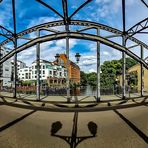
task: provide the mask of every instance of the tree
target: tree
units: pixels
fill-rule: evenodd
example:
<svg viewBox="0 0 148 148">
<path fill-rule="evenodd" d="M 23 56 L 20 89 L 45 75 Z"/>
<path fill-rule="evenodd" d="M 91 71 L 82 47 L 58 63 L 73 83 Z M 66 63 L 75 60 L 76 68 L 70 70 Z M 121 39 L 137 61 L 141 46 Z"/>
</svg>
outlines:
<svg viewBox="0 0 148 148">
<path fill-rule="evenodd" d="M 101 65 L 101 71 L 102 71 L 100 79 L 101 87 L 104 88 L 109 88 L 114 86 L 116 78 L 117 78 L 117 76 L 122 74 L 122 59 L 118 60 L 106 61 Z M 86 86 L 88 84 L 93 87 L 96 87 L 97 83 L 97 73 L 94 72 L 86 74 L 85 72 L 81 71 L 81 86 Z M 136 64 L 137 64 L 137 62 L 131 58 L 126 58 L 126 70 L 128 70 L 128 69 Z"/>
<path fill-rule="evenodd" d="M 96 72 L 94 72 L 87 74 L 87 76 L 88 84 L 93 87 L 96 87 L 97 83 L 97 76 Z"/>
<path fill-rule="evenodd" d="M 101 67 L 102 74 L 101 75 L 101 86 L 104 87 L 111 87 L 113 86 L 118 75 L 122 74 L 122 66 L 123 60 L 121 59 L 119 60 L 105 61 Z M 126 58 L 126 70 L 128 70 L 128 69 L 138 63 L 135 60 L 131 58 Z"/>
<path fill-rule="evenodd" d="M 86 72 L 80 71 L 81 82 L 80 83 L 81 86 L 86 86 L 87 84 L 87 74 L 85 73 Z"/>
</svg>

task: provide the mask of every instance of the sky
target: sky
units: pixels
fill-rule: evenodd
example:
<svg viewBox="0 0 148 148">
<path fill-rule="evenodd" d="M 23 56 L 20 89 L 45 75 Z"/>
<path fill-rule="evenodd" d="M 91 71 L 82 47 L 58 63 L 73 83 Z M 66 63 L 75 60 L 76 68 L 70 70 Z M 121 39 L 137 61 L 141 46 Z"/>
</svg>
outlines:
<svg viewBox="0 0 148 148">
<path fill-rule="evenodd" d="M 117 29 L 122 30 L 122 8 L 121 6 L 122 0 L 94 0 L 75 15 L 72 19 L 75 20 L 86 20 L 96 22 L 110 26 Z M 16 0 L 16 15 L 17 33 L 18 33 L 26 29 L 40 24 L 57 20 L 60 20 L 61 18 L 44 6 L 40 4 L 35 0 Z M 86 72 L 91 72 L 96 71 L 96 42 L 89 41 L 77 39 L 70 39 L 70 60 L 76 63 L 75 55 L 78 51 L 81 55 L 80 62 L 78 63 L 81 69 Z M 135 24 L 142 20 L 148 16 L 148 10 L 140 0 L 126 0 L 126 31 Z M 66 53 L 66 44 L 64 39 L 61 40 L 58 40 L 47 42 L 41 44 L 41 59 L 52 61 L 56 58 L 53 57 L 58 53 Z M 0 25 L 4 26 L 13 32 L 12 8 L 11 1 L 13 0 L 3 0 L 0 4 Z M 117 50 L 102 44 L 101 43 L 101 48 L 100 52 L 101 58 L 101 64 L 107 60 L 120 59 L 122 56 L 121 52 L 117 51 Z M 36 54 L 36 46 L 34 46 L 18 54 L 18 59 L 25 62 L 29 66 L 34 61 L 36 57 L 35 52 Z M 85 0 L 68 0 L 68 5 L 69 15 L 73 13 L 81 4 L 85 2 Z M 61 14 L 63 15 L 62 6 L 61 0 L 42 0 L 51 6 L 55 9 Z M 148 44 L 148 35 L 139 34 L 134 37 L 136 37 L 147 44 Z M 131 50 L 140 56 L 139 47 L 135 47 L 137 48 Z M 111 35 L 103 30 L 100 35 L 104 36 Z M 114 38 L 110 40 L 121 43 L 121 39 Z M 22 40 L 18 40 L 18 46 L 26 42 L 26 41 Z M 144 57 L 148 57 L 148 52 L 145 48 L 144 53 Z M 33 38 L 36 36 L 34 32 L 27 37 Z M 133 45 L 133 43 L 129 41 L 127 44 L 127 46 Z M 12 48 L 12 44 L 8 44 L 7 47 Z M 2 41 L 6 38 L 0 37 L 0 41 Z M 63 27 L 59 27 L 56 29 L 63 30 Z M 92 29 L 87 33 L 92 33 L 93 31 Z"/>
</svg>

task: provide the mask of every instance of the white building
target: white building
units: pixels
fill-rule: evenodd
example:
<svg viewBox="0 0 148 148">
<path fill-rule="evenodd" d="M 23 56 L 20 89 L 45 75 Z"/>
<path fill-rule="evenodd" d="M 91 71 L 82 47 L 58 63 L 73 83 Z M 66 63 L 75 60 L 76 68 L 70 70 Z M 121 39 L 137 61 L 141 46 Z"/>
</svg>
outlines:
<svg viewBox="0 0 148 148">
<path fill-rule="evenodd" d="M 58 65 L 54 64 L 54 63 L 44 60 L 40 60 L 40 80 L 45 80 L 49 77 L 65 78 L 66 76 L 66 71 L 65 67 Z M 32 63 L 32 80 L 36 80 L 37 76 L 37 65 L 35 61 Z"/>
<path fill-rule="evenodd" d="M 31 78 L 31 67 L 28 67 L 20 69 L 18 71 L 18 76 L 19 80 L 23 80 L 24 81 L 32 79 Z"/>
<path fill-rule="evenodd" d="M 12 86 L 11 78 L 12 76 L 12 70 L 11 63 L 11 59 L 9 59 L 6 61 L 1 65 L 0 66 L 0 84 L 1 86 L 5 86 L 9 87 Z M 3 49 L 1 49 L 0 52 L 0 57 L 6 56 L 5 55 L 9 52 L 7 50 Z"/>
<path fill-rule="evenodd" d="M 17 60 L 17 71 L 18 71 L 23 68 L 26 68 L 26 64 L 23 62 L 19 60 Z M 14 71 L 14 60 L 12 60 L 11 62 L 12 68 L 13 73 Z"/>
<path fill-rule="evenodd" d="M 58 65 L 53 63 L 54 62 L 50 62 L 45 60 L 40 60 L 40 80 L 47 80 L 47 78 L 66 78 L 66 68 L 63 66 Z M 34 61 L 31 66 L 32 67 L 27 67 L 19 69 L 18 74 L 19 79 L 24 81 L 29 80 L 36 80 L 37 78 L 37 66 L 36 61 Z"/>
</svg>

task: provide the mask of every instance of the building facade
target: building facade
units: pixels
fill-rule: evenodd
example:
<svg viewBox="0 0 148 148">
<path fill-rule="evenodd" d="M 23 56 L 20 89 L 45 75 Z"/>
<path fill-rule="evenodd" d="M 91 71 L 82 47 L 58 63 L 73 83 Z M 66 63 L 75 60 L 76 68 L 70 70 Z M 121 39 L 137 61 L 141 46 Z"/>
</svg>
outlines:
<svg viewBox="0 0 148 148">
<path fill-rule="evenodd" d="M 12 78 L 12 72 L 11 61 L 9 58 L 8 60 L 4 62 L 4 63 L 0 65 L 0 86 L 3 87 L 11 87 L 12 85 L 11 76 Z M 4 49 L 1 49 L 0 52 L 0 58 L 4 56 L 8 53 L 8 51 Z"/>
<path fill-rule="evenodd" d="M 78 65 L 73 62 L 69 60 L 69 74 L 70 82 L 73 83 L 80 83 L 80 69 Z M 65 68 L 67 64 L 67 56 L 64 54 L 60 54 L 59 57 L 60 55 L 59 59 L 58 63 L 60 64 L 58 65 L 63 65 Z"/>
<path fill-rule="evenodd" d="M 65 67 L 61 65 L 57 65 L 56 63 L 47 61 L 45 60 L 40 60 L 40 76 L 41 84 L 45 84 L 51 87 L 59 86 L 61 87 L 65 86 L 65 85 L 66 80 L 67 72 Z M 35 80 L 36 82 L 37 78 L 37 65 L 36 61 L 34 61 L 31 66 L 32 67 L 27 67 L 19 69 L 18 72 L 18 76 L 19 80 L 26 81 L 31 80 Z"/>
<path fill-rule="evenodd" d="M 19 60 L 17 60 L 17 71 L 18 71 L 23 68 L 24 68 L 28 67 L 25 65 L 27 64 Z M 14 72 L 14 60 L 11 60 L 12 72 Z"/>
<path fill-rule="evenodd" d="M 19 80 L 21 80 L 26 81 L 31 79 L 31 70 L 32 72 L 31 67 L 24 67 L 26 68 L 22 68 L 18 70 L 18 76 Z"/>
<path fill-rule="evenodd" d="M 136 87 L 138 92 L 142 91 L 141 90 L 141 65 L 139 64 L 137 64 L 128 69 L 127 74 L 129 76 L 136 75 Z M 148 92 L 148 70 L 144 68 L 144 80 L 143 78 L 144 84 L 144 92 Z M 122 75 L 121 75 L 119 76 L 118 77 L 120 86 L 122 86 Z M 128 87 L 128 79 L 126 79 L 126 84 Z"/>
<path fill-rule="evenodd" d="M 128 70 L 128 74 L 131 75 L 133 73 L 137 73 L 137 88 L 139 93 L 141 89 L 141 68 L 140 64 L 137 64 L 135 65 Z M 144 80 L 143 78 L 144 84 L 144 91 L 147 92 L 148 92 L 148 70 L 144 68 Z"/>
</svg>

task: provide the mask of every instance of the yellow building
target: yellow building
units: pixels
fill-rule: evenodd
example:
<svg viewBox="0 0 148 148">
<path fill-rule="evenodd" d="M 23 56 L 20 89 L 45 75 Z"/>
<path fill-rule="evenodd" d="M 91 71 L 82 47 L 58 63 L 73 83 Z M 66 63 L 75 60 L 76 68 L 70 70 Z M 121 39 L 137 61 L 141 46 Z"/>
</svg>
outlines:
<svg viewBox="0 0 148 148">
<path fill-rule="evenodd" d="M 128 69 L 128 73 L 129 75 L 136 74 L 137 76 L 137 89 L 139 93 L 141 90 L 141 68 L 140 64 L 137 64 L 132 67 Z M 144 91 L 147 92 L 148 92 L 148 70 L 144 68 Z M 121 87 L 122 85 L 122 75 L 118 76 L 118 77 L 120 85 Z M 126 86 L 127 84 L 127 79 L 126 81 Z"/>
</svg>

